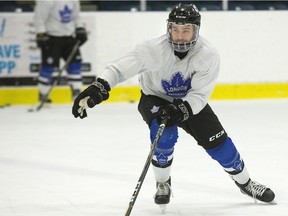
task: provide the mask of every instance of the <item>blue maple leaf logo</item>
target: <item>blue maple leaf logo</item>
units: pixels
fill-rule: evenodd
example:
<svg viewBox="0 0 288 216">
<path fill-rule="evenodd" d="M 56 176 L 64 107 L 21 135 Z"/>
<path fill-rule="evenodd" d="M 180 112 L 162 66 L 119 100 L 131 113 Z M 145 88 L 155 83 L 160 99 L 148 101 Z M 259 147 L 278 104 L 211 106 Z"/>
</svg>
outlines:
<svg viewBox="0 0 288 216">
<path fill-rule="evenodd" d="M 179 71 L 174 74 L 173 74 L 171 79 L 170 81 L 164 80 L 161 81 L 162 86 L 166 93 L 166 95 L 170 96 L 174 98 L 182 98 L 186 96 L 187 95 L 187 91 L 191 88 L 191 78 L 189 78 L 185 80 L 183 74 Z"/>
<path fill-rule="evenodd" d="M 168 162 L 168 157 L 161 153 L 160 154 L 156 156 L 158 164 L 162 165 L 162 166 L 167 164 Z"/>
<path fill-rule="evenodd" d="M 63 10 L 61 10 L 60 9 L 59 14 L 61 18 L 61 22 L 64 23 L 69 23 L 71 21 L 72 15 L 72 9 L 68 9 L 70 8 L 66 5 L 65 5 Z"/>
</svg>

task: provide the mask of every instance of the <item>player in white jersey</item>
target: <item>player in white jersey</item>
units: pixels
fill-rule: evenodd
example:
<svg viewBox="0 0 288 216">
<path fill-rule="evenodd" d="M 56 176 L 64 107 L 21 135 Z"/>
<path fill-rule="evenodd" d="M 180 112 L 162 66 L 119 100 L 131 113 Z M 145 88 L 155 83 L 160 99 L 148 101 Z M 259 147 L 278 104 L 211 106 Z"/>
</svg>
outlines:
<svg viewBox="0 0 288 216">
<path fill-rule="evenodd" d="M 108 99 L 110 90 L 118 83 L 138 74 L 142 91 L 138 109 L 150 130 L 151 143 L 155 138 L 160 123 L 165 118 L 169 118 L 152 160 L 152 165 L 156 181 L 157 189 L 155 196 L 155 203 L 160 205 L 169 203 L 171 191 L 171 179 L 170 174 L 173 157 L 174 148 L 178 138 L 178 128 L 182 128 L 196 140 L 198 145 L 202 146 L 211 157 L 218 162 L 232 178 L 243 193 L 263 202 L 271 203 L 274 199 L 275 195 L 271 189 L 251 180 L 243 160 L 231 139 L 227 134 L 216 115 L 208 104 L 209 99 L 215 85 L 219 72 L 219 56 L 217 52 L 203 37 L 199 36 L 201 17 L 195 5 L 191 4 L 178 4 L 171 12 L 167 21 L 167 31 L 166 35 L 150 40 L 139 45 L 132 51 L 107 66 L 103 74 L 91 85 L 78 96 L 74 102 L 72 112 L 75 117 L 85 118 L 87 115 L 86 111 L 87 107 L 92 107 Z"/>
<path fill-rule="evenodd" d="M 81 22 L 80 15 L 80 5 L 79 0 L 54 1 L 48 0 L 37 0 L 34 13 L 34 20 L 36 32 L 36 41 L 38 46 L 41 50 L 42 62 L 38 78 L 38 87 L 40 92 L 39 99 L 42 100 L 49 90 L 52 82 L 52 74 L 59 66 L 60 58 L 62 58 L 66 61 L 73 48 L 77 41 L 80 41 L 81 46 L 87 39 L 87 33 Z M 68 65 L 67 69 L 68 77 L 67 75 L 68 84 L 71 86 L 72 94 L 75 98 L 79 94 L 82 88 L 81 63 L 82 60 L 79 48 Z"/>
</svg>

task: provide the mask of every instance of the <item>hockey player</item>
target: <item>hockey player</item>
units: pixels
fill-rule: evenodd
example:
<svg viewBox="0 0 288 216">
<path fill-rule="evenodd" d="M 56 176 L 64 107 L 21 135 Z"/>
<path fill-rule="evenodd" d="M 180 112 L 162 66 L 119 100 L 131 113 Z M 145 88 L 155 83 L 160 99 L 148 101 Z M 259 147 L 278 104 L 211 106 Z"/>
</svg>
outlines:
<svg viewBox="0 0 288 216">
<path fill-rule="evenodd" d="M 138 74 L 142 91 L 138 109 L 144 120 L 149 127 L 151 140 L 153 144 L 161 120 L 168 117 L 167 125 L 161 137 L 152 160 L 152 166 L 156 181 L 157 191 L 154 198 L 157 205 L 169 204 L 171 192 L 171 180 L 170 173 L 173 160 L 174 148 L 178 138 L 178 128 L 183 129 L 197 141 L 198 145 L 202 146 L 211 157 L 218 162 L 225 171 L 229 174 L 241 191 L 257 200 L 268 203 L 273 202 L 275 195 L 271 189 L 261 184 L 251 180 L 243 159 L 231 139 L 208 103 L 219 73 L 219 55 L 206 39 L 199 35 L 201 16 L 194 4 L 178 4 L 170 13 L 167 22 L 167 34 L 150 40 L 139 45 L 133 50 L 121 58 L 108 65 L 101 76 L 77 97 L 72 108 L 72 112 L 75 117 L 85 118 L 87 114 L 86 109 L 94 106 L 109 98 L 109 90 L 118 83 Z"/>
<path fill-rule="evenodd" d="M 39 98 L 42 102 L 43 97 L 48 93 L 52 80 L 52 74 L 59 66 L 59 62 L 62 57 L 65 61 L 72 51 L 76 41 L 80 41 L 80 46 L 87 41 L 87 33 L 81 22 L 79 12 L 80 14 L 80 5 L 79 0 L 54 1 L 46 0 L 37 0 L 34 13 L 34 20 L 36 31 L 36 39 L 37 45 L 41 50 L 42 59 L 41 66 L 38 78 Z M 67 75 L 68 84 L 70 85 L 74 99 L 80 92 L 82 88 L 81 63 L 82 60 L 79 49 L 76 53 L 67 67 L 68 77 Z M 52 102 L 49 98 L 46 102 Z"/>
</svg>

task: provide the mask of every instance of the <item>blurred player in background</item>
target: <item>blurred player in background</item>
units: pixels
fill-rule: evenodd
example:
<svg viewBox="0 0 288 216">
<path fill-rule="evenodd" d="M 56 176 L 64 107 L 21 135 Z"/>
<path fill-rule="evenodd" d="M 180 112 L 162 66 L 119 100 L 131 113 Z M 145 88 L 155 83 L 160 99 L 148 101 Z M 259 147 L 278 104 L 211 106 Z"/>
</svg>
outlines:
<svg viewBox="0 0 288 216">
<path fill-rule="evenodd" d="M 87 41 L 87 34 L 86 30 L 81 22 L 80 15 L 80 5 L 79 0 L 54 1 L 48 0 L 36 0 L 36 4 L 34 14 L 34 20 L 36 31 L 36 39 L 37 45 L 41 50 L 42 59 L 41 60 L 41 66 L 38 78 L 39 100 L 42 101 L 44 97 L 48 92 L 52 83 L 52 73 L 59 68 L 60 59 L 62 58 L 66 61 L 77 41 L 80 41 L 80 46 Z M 75 98 L 80 92 L 82 88 L 82 79 L 81 72 L 82 60 L 79 48 L 67 67 L 67 72 L 68 74 L 67 79 L 71 89 L 73 98 Z M 44 102 L 51 102 L 51 99 L 48 99 Z"/>
<path fill-rule="evenodd" d="M 157 38 L 149 40 L 139 45 L 133 50 L 107 66 L 102 75 L 76 98 L 72 110 L 74 117 L 86 118 L 87 114 L 86 108 L 94 106 L 109 98 L 109 91 L 118 83 L 138 74 L 142 91 L 138 109 L 150 130 L 151 143 L 153 143 L 161 121 L 168 118 L 167 124 L 160 139 L 152 160 L 152 166 L 156 182 L 157 190 L 154 198 L 155 204 L 164 205 L 170 203 L 171 187 L 171 168 L 173 160 L 174 148 L 178 138 L 178 128 L 182 129 L 192 136 L 211 158 L 218 162 L 234 181 L 241 191 L 257 200 L 269 203 L 273 202 L 275 195 L 271 189 L 251 179 L 243 159 L 231 139 L 208 103 L 216 82 L 220 69 L 220 61 L 219 54 L 206 39 L 199 35 L 201 17 L 195 4 L 179 4 L 170 12 L 167 22 L 167 34 Z M 186 159 L 192 163 L 193 158 Z M 197 178 L 197 172 L 194 177 Z M 210 183 L 213 184 L 213 178 Z"/>
</svg>

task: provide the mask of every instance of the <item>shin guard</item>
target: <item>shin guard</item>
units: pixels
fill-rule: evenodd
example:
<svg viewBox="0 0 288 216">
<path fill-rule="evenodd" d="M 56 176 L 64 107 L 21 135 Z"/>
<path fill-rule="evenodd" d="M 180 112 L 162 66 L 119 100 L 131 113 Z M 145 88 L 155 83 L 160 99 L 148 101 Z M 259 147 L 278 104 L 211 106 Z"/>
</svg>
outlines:
<svg viewBox="0 0 288 216">
<path fill-rule="evenodd" d="M 210 149 L 206 150 L 209 155 L 215 160 L 219 162 L 226 172 L 229 173 L 233 180 L 234 180 L 241 184 L 246 183 L 249 179 L 249 175 L 244 163 L 239 153 L 231 139 L 228 136 L 224 143 L 212 149 Z"/>
<path fill-rule="evenodd" d="M 171 165 L 173 160 L 173 157 L 174 147 L 177 141 L 178 137 L 178 129 L 176 125 L 175 126 L 167 127 L 166 126 L 164 130 L 154 154 L 152 161 L 153 169 L 156 181 L 161 182 L 163 182 L 168 180 L 170 176 Z M 154 141 L 159 125 L 156 120 L 157 119 L 154 119 L 151 124 L 150 129 L 150 134 L 151 144 Z"/>
</svg>

